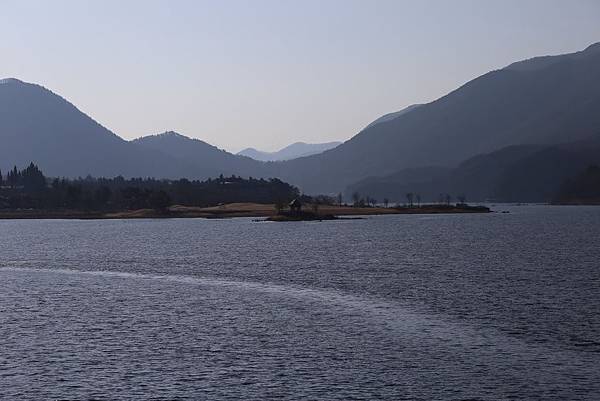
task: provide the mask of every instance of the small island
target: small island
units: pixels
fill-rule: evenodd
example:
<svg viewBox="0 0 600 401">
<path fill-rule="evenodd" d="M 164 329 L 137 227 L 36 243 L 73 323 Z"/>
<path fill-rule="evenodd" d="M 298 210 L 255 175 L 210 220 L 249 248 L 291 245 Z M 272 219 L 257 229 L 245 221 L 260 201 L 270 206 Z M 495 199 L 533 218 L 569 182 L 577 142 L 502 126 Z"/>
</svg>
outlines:
<svg viewBox="0 0 600 401">
<path fill-rule="evenodd" d="M 302 202 L 298 199 L 294 199 L 289 205 L 289 209 L 278 208 L 276 214 L 268 217 L 265 221 L 282 222 L 311 221 L 336 220 L 342 218 L 341 216 L 360 216 L 392 214 L 429 214 L 452 213 L 490 213 L 491 211 L 488 207 L 482 206 L 472 206 L 465 203 L 459 203 L 454 205 L 448 204 L 433 204 L 414 206 L 416 205 L 388 207 L 367 206 L 363 205 L 350 207 L 345 205 L 324 205 L 314 204 L 310 205 L 311 210 L 302 210 Z"/>
</svg>

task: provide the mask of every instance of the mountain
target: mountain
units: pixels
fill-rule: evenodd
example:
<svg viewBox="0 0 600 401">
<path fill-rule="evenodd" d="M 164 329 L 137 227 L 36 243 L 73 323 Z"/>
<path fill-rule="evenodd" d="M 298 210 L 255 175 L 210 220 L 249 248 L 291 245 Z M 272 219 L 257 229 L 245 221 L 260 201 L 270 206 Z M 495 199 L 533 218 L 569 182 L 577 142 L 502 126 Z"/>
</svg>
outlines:
<svg viewBox="0 0 600 401">
<path fill-rule="evenodd" d="M 600 44 L 595 44 L 580 52 L 565 55 L 536 58 L 516 63 L 477 78 L 435 101 L 382 117 L 339 146 L 315 155 L 300 157 L 290 160 L 263 163 L 243 156 L 228 153 L 203 142 L 172 133 L 148 137 L 129 142 L 122 139 L 83 113 L 63 98 L 40 86 L 10 79 L 0 81 L 0 167 L 23 166 L 34 160 L 50 176 L 83 176 L 90 174 L 97 176 L 153 176 L 159 178 L 204 178 L 218 174 L 263 177 L 277 177 L 298 186 L 306 193 L 336 193 L 363 179 L 375 176 L 385 177 L 406 169 L 414 174 L 422 167 L 453 168 L 463 161 L 477 154 L 486 154 L 514 145 L 536 144 L 542 146 L 582 140 L 600 131 Z M 513 177 L 514 182 L 522 182 L 523 192 L 530 183 L 521 181 L 527 175 L 517 169 Z M 568 169 L 561 159 L 565 154 L 563 150 L 554 156 L 557 164 L 548 167 Z"/>
<path fill-rule="evenodd" d="M 352 194 L 357 192 L 363 196 L 369 196 L 379 200 L 387 198 L 393 201 L 404 201 L 406 193 L 418 193 L 424 201 L 437 201 L 440 194 L 465 195 L 468 200 L 477 201 L 493 200 L 504 202 L 548 202 L 554 199 L 562 183 L 591 165 L 600 164 L 600 134 L 587 140 L 555 145 L 514 145 L 486 154 L 477 155 L 459 164 L 456 168 L 450 169 L 436 168 L 406 169 L 385 177 L 373 177 L 362 180 L 348 187 L 345 192 L 345 198 L 350 199 Z"/>
<path fill-rule="evenodd" d="M 0 166 L 4 169 L 16 166 L 24 167 L 32 161 L 39 165 L 46 175 L 73 177 L 90 175 L 97 176 L 113 176 L 122 175 L 127 177 L 186 178 L 202 179 L 221 175 L 252 175 L 261 176 L 266 173 L 264 164 L 245 157 L 233 155 L 201 141 L 188 138 L 173 132 L 127 141 L 107 129 L 79 110 L 65 99 L 38 85 L 26 83 L 15 79 L 2 79 L 0 83 Z"/>
<path fill-rule="evenodd" d="M 386 114 L 378 118 L 365 127 L 365 129 L 369 128 L 377 124 L 388 121 L 392 120 L 415 109 L 420 106 L 422 105 L 420 104 L 413 104 L 399 111 Z"/>
<path fill-rule="evenodd" d="M 554 203 L 561 204 L 587 204 L 600 205 L 600 167 L 594 165 L 589 167 L 578 175 L 567 180 L 562 184 L 554 200 Z"/>
<path fill-rule="evenodd" d="M 545 68 L 559 62 L 569 60 L 576 62 L 587 57 L 591 54 L 596 53 L 596 54 L 600 53 L 600 42 L 590 45 L 589 47 L 582 51 L 556 56 L 542 56 L 516 62 L 509 65 L 504 69 L 519 71 L 533 71 Z"/>
<path fill-rule="evenodd" d="M 252 148 L 247 148 L 236 154 L 239 155 L 244 156 L 261 161 L 280 161 L 289 160 L 297 158 L 321 153 L 325 151 L 336 147 L 342 143 L 340 142 L 332 142 L 312 144 L 301 142 L 296 142 L 275 152 L 268 152 L 262 151 Z"/>
<path fill-rule="evenodd" d="M 159 151 L 192 167 L 194 173 L 185 175 L 195 178 L 202 178 L 215 177 L 221 174 L 228 176 L 232 174 L 246 176 L 262 177 L 268 175 L 267 164 L 259 162 L 248 157 L 231 154 L 205 142 L 197 139 L 193 139 L 175 132 L 170 131 L 156 135 L 150 135 L 133 140 L 132 143 L 141 148 L 155 151 Z"/>
<path fill-rule="evenodd" d="M 556 195 L 560 186 L 564 181 L 573 177 L 590 166 L 600 164 L 600 134 L 589 139 L 572 143 L 549 146 L 517 162 L 505 171 L 498 183 L 494 197 L 510 202 L 522 201 L 527 202 L 534 202 L 538 201 L 551 202 Z"/>
<path fill-rule="evenodd" d="M 534 59 L 522 64 L 514 64 L 503 69 L 490 72 L 469 82 L 438 100 L 420 106 L 406 113 L 364 129 L 351 139 L 337 147 L 321 154 L 288 161 L 274 166 L 279 177 L 298 186 L 308 193 L 331 193 L 343 190 L 347 186 L 369 176 L 385 176 L 406 168 L 425 166 L 438 166 L 451 167 L 476 154 L 488 153 L 507 146 L 534 143 L 543 145 L 579 140 L 599 131 L 600 123 L 600 44 L 595 44 L 581 52 L 544 59 Z"/>
<path fill-rule="evenodd" d="M 0 166 L 5 169 L 15 165 L 23 167 L 34 160 L 49 176 L 84 176 L 91 174 L 98 176 L 114 176 L 118 175 L 167 177 L 183 175 L 191 171 L 191 166 L 156 151 L 140 148 L 122 139 L 83 113 L 65 99 L 38 85 L 25 83 L 16 79 L 5 79 L 0 81 Z"/>
</svg>

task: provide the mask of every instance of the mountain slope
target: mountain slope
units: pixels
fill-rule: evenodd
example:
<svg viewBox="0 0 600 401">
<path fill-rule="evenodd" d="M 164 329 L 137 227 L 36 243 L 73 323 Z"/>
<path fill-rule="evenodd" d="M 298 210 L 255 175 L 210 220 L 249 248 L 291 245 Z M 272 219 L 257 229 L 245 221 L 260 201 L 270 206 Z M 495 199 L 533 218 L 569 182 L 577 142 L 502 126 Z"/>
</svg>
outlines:
<svg viewBox="0 0 600 401">
<path fill-rule="evenodd" d="M 552 200 L 563 182 L 589 166 L 600 163 L 600 135 L 587 140 L 567 144 L 549 145 L 522 145 L 510 146 L 491 153 L 478 155 L 467 160 L 454 169 L 441 170 L 419 169 L 420 174 L 415 174 L 410 170 L 404 170 L 386 177 L 373 177 L 362 180 L 348 187 L 344 194 L 348 200 L 353 192 L 379 199 L 387 198 L 395 201 L 404 201 L 406 192 L 418 193 L 424 201 L 436 201 L 440 194 L 447 193 L 456 196 L 463 194 L 471 201 L 483 201 L 489 199 L 505 202 L 548 202 Z"/>
<path fill-rule="evenodd" d="M 375 125 L 383 122 L 390 121 L 419 107 L 422 104 L 413 104 L 399 111 L 386 114 L 378 118 L 365 127 L 365 129 L 369 128 Z"/>
<path fill-rule="evenodd" d="M 38 85 L 26 83 L 15 79 L 0 80 L 0 168 L 6 169 L 15 165 L 23 167 L 33 161 L 40 166 L 46 175 L 73 177 L 90 175 L 97 176 L 111 176 L 173 178 L 181 177 L 202 179 L 215 176 L 236 174 L 245 176 L 266 174 L 265 165 L 245 157 L 233 155 L 203 142 L 172 133 L 148 137 L 129 142 L 124 140 L 96 122 L 63 98 Z"/>
<path fill-rule="evenodd" d="M 278 176 L 297 185 L 307 192 L 336 192 L 363 178 L 375 175 L 387 175 L 405 168 L 431 165 L 452 166 L 473 155 L 490 152 L 506 146 L 530 143 L 546 144 L 573 141 L 591 135 L 600 129 L 600 55 L 597 44 L 576 55 L 555 56 L 553 62 L 531 68 L 508 68 L 491 72 L 473 80 L 438 100 L 421 106 L 389 121 L 382 122 L 365 129 L 344 144 L 318 155 L 292 160 L 276 166 Z"/>
<path fill-rule="evenodd" d="M 195 178 L 202 178 L 215 177 L 221 174 L 228 176 L 232 174 L 244 176 L 262 177 L 268 172 L 265 164 L 244 156 L 234 155 L 198 139 L 193 139 L 172 131 L 161 134 L 146 136 L 133 140 L 132 143 L 141 148 L 161 152 L 173 158 L 180 160 L 193 168 L 194 173 L 185 175 Z"/>
<path fill-rule="evenodd" d="M 266 152 L 251 148 L 245 149 L 237 153 L 239 155 L 249 157 L 256 160 L 263 161 L 281 161 L 294 159 L 300 157 L 308 156 L 320 153 L 333 148 L 341 144 L 341 142 L 333 142 L 310 144 L 302 142 L 296 142 L 281 149 L 275 152 Z"/>
<path fill-rule="evenodd" d="M 579 53 L 527 60 L 481 76 L 436 101 L 413 108 L 407 112 L 385 117 L 364 129 L 351 139 L 336 147 L 319 154 L 286 161 L 262 163 L 245 157 L 230 154 L 200 141 L 173 134 L 158 136 L 127 142 L 100 125 L 61 97 L 41 87 L 12 79 L 0 81 L 0 167 L 23 166 L 34 160 L 51 176 L 105 175 L 204 178 L 220 174 L 262 177 L 277 177 L 298 186 L 306 193 L 337 193 L 353 183 L 370 176 L 385 176 L 407 168 L 430 166 L 451 167 L 474 155 L 489 153 L 506 146 L 533 143 L 544 145 L 580 140 L 600 131 L 600 44 L 596 44 Z"/>
<path fill-rule="evenodd" d="M 117 136 L 80 111 L 69 102 L 41 86 L 25 83 L 15 79 L 5 79 L 0 82 L 0 164 L 4 169 L 14 165 L 23 166 L 34 160 L 49 176 L 84 176 L 91 174 L 98 176 L 152 176 L 161 177 L 181 175 L 191 168 L 183 162 L 175 160 L 156 151 L 141 149 Z"/>
<path fill-rule="evenodd" d="M 568 179 L 562 184 L 554 200 L 554 203 L 561 204 L 576 204 L 600 205 L 600 167 L 596 166 L 590 166 L 577 175 Z"/>
<path fill-rule="evenodd" d="M 592 53 L 600 53 L 600 42 L 591 45 L 583 51 L 563 55 L 553 56 L 542 56 L 516 62 L 509 65 L 504 69 L 520 71 L 532 71 L 541 69 L 549 66 L 561 61 L 570 60 L 576 61 L 581 58 L 585 58 Z"/>
</svg>

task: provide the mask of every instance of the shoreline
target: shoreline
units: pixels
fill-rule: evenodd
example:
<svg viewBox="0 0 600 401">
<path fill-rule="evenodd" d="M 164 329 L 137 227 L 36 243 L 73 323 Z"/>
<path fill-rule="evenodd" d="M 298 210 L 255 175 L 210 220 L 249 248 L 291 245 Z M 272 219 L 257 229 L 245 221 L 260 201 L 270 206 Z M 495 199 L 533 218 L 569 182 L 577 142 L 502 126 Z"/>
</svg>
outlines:
<svg viewBox="0 0 600 401">
<path fill-rule="evenodd" d="M 238 217 L 271 218 L 277 216 L 274 206 L 270 204 L 236 203 L 211 207 L 192 207 L 175 205 L 163 212 L 151 209 L 145 209 L 121 211 L 108 211 L 48 210 L 0 210 L 0 220 L 21 219 L 44 219 L 51 220 L 62 219 L 85 220 L 134 219 L 161 219 L 184 218 L 198 218 L 217 219 Z M 476 213 L 488 213 L 492 212 L 489 208 L 478 206 L 460 206 L 430 205 L 408 208 L 361 207 L 341 206 L 323 206 L 318 209 L 318 215 L 329 216 L 359 216 L 401 214 L 453 214 Z"/>
</svg>

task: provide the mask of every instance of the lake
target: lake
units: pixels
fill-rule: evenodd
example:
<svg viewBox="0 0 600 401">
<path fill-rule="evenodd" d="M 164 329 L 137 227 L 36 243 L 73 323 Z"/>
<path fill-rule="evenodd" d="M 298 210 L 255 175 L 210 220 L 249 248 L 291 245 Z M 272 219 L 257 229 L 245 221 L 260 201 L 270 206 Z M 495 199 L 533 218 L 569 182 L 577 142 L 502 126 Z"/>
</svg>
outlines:
<svg viewBox="0 0 600 401">
<path fill-rule="evenodd" d="M 242 399 L 396 400 L 431 399 L 600 399 L 600 207 L 499 206 L 494 210 L 510 210 L 509 214 L 429 215 L 394 215 L 325 222 L 265 223 L 243 218 L 223 220 L 196 219 L 71 221 L 60 220 L 0 221 L 0 399 L 132 399 L 209 400 Z"/>
</svg>

